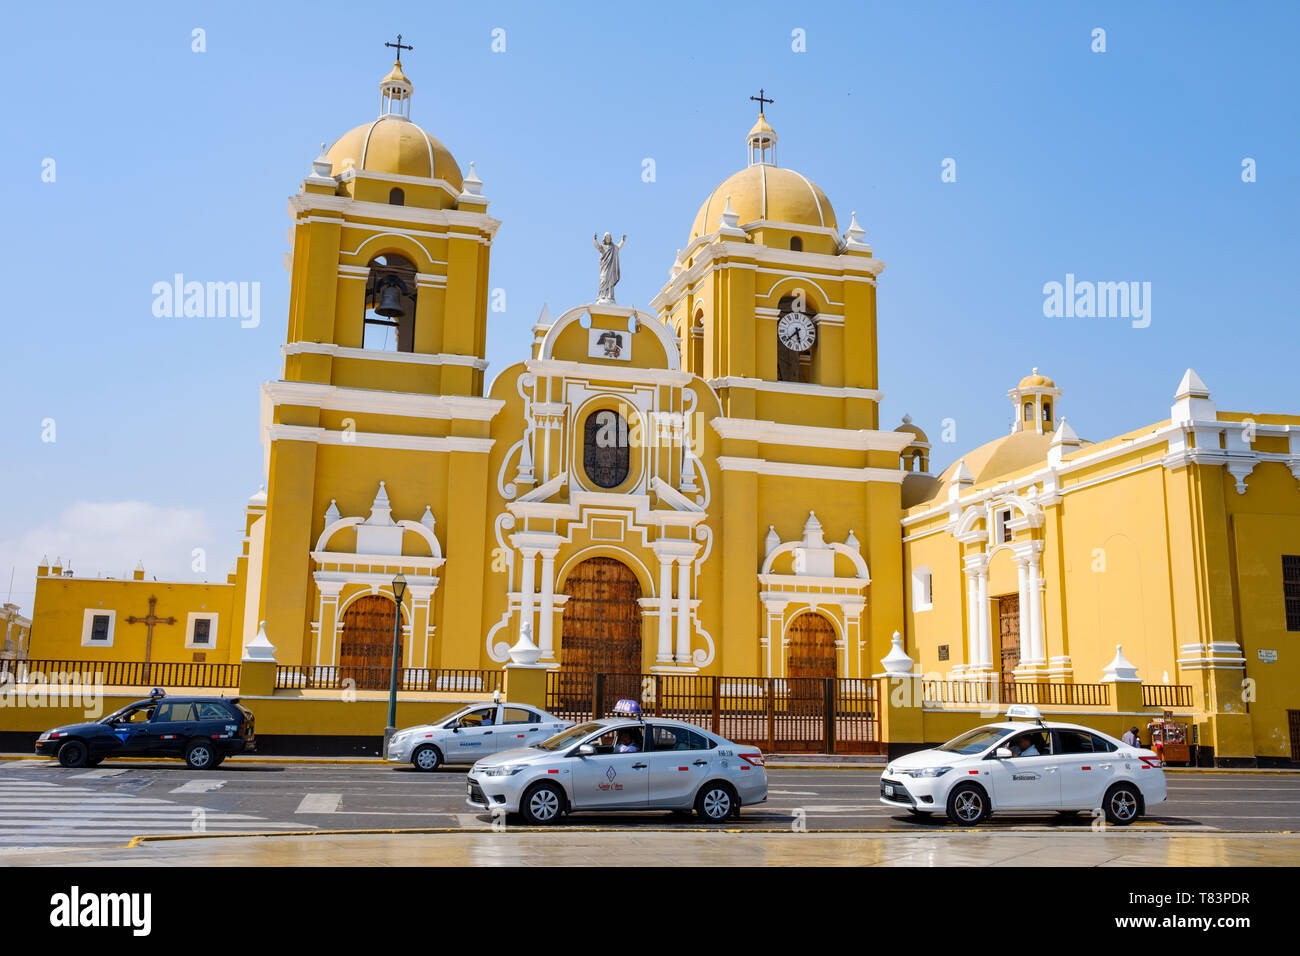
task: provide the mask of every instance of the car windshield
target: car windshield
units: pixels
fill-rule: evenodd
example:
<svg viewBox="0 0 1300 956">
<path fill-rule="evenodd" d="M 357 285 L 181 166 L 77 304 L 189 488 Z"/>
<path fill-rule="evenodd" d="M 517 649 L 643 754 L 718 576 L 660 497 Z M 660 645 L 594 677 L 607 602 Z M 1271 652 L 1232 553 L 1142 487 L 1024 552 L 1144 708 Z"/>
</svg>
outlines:
<svg viewBox="0 0 1300 956">
<path fill-rule="evenodd" d="M 552 752 L 566 749 L 575 744 L 585 737 L 604 729 L 605 725 L 594 722 L 588 722 L 571 728 L 535 745 L 539 749 Z"/>
<path fill-rule="evenodd" d="M 978 754 L 986 750 L 1010 732 L 1004 728 L 980 728 L 966 733 L 936 748 L 941 751 L 966 755 Z"/>
</svg>

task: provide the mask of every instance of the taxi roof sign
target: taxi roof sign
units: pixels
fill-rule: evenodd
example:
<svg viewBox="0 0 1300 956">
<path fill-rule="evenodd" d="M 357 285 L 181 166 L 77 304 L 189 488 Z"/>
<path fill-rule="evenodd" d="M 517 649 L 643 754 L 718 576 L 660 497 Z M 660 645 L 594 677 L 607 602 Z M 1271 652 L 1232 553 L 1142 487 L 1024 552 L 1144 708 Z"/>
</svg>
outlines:
<svg viewBox="0 0 1300 956">
<path fill-rule="evenodd" d="M 1042 716 L 1037 707 L 1031 705 L 1018 704 L 1008 707 L 1006 714 L 1008 719 L 1027 719 L 1042 722 Z"/>
<path fill-rule="evenodd" d="M 641 717 L 641 711 L 640 705 L 634 700 L 630 699 L 620 699 L 615 705 L 613 709 L 613 713 L 618 716 Z"/>
</svg>

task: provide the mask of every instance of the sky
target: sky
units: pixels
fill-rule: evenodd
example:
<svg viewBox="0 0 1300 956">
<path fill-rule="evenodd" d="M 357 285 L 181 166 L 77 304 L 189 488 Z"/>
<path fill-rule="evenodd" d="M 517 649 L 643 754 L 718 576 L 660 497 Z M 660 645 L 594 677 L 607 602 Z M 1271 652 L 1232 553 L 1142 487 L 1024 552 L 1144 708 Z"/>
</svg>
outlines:
<svg viewBox="0 0 1300 956">
<path fill-rule="evenodd" d="M 402 60 L 415 86 L 411 117 L 477 170 L 501 229 L 493 246 L 490 282 L 507 307 L 489 315 L 488 376 L 526 355 L 532 325 L 545 303 L 553 315 L 594 298 L 597 274 L 592 232 L 627 233 L 618 301 L 645 307 L 660 288 L 703 200 L 740 166 L 759 88 L 775 100 L 766 113 L 779 135 L 779 160 L 821 185 L 845 229 L 854 210 L 885 269 L 878 286 L 881 426 L 892 429 L 906 412 L 931 434 L 935 470 L 1007 430 L 1012 410 L 1005 392 L 1036 365 L 1065 391 L 1058 409 L 1083 438 L 1098 440 L 1165 418 L 1184 369 L 1195 368 L 1222 409 L 1297 414 L 1300 140 L 1296 104 L 1300 5 L 1289 3 L 925 3 L 385 4 L 312 3 L 25 4 L 8 10 L 0 47 L 0 278 L 11 292 L 0 373 L 0 590 L 30 611 L 37 560 L 62 556 L 78 574 L 122 575 L 140 561 L 161 579 L 222 580 L 239 549 L 244 503 L 263 481 L 257 387 L 280 374 L 288 300 L 286 205 L 325 142 L 375 117 L 396 33 L 415 47 Z M 259 319 L 157 317 L 153 286 L 181 273 L 187 280 L 257 283 Z M 1143 317 L 1046 316 L 1044 286 L 1074 281 L 1138 283 L 1147 310 Z"/>
</svg>

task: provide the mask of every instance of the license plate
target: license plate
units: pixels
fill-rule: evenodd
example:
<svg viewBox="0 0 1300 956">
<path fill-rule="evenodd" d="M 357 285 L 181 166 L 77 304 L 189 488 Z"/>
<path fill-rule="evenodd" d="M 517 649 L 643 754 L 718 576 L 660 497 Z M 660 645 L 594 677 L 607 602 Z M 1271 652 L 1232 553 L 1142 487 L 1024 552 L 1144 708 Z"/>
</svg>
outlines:
<svg viewBox="0 0 1300 956">
<path fill-rule="evenodd" d="M 894 787 L 891 785 L 886 785 L 884 788 L 885 795 L 891 797 L 894 795 Z"/>
</svg>

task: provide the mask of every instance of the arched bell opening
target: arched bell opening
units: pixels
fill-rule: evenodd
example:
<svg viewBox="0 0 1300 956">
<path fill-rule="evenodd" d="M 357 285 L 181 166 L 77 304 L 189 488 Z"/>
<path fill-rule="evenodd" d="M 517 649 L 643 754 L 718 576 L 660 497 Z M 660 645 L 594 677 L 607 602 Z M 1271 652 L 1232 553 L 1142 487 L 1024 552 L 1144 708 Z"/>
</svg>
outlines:
<svg viewBox="0 0 1300 956">
<path fill-rule="evenodd" d="M 370 260 L 366 287 L 363 335 L 363 348 L 385 351 L 414 352 L 414 330 L 417 290 L 415 265 L 398 254 L 389 253 Z"/>
</svg>

